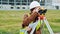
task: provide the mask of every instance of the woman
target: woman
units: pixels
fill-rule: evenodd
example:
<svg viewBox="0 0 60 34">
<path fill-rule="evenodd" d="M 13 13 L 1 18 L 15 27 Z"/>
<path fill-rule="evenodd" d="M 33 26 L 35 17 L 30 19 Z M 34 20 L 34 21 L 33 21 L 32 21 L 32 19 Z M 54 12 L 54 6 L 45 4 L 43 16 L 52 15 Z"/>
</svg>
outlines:
<svg viewBox="0 0 60 34">
<path fill-rule="evenodd" d="M 30 11 L 31 11 L 30 16 L 28 16 L 27 14 L 24 15 L 24 20 L 23 20 L 23 24 L 22 25 L 23 28 L 26 28 L 27 31 L 28 31 L 29 34 L 30 34 L 31 31 L 35 23 L 34 22 L 36 22 L 37 21 L 40 14 L 38 12 L 39 10 L 41 10 L 40 4 L 37 1 L 34 1 L 30 4 Z M 39 27 L 37 30 L 35 30 L 34 34 L 41 34 L 41 31 Z M 30 24 L 31 22 L 33 22 L 33 24 Z M 29 24 L 30 24 L 30 25 Z M 28 25 L 29 25 L 29 26 Z M 27 27 L 28 26 L 28 27 Z"/>
</svg>

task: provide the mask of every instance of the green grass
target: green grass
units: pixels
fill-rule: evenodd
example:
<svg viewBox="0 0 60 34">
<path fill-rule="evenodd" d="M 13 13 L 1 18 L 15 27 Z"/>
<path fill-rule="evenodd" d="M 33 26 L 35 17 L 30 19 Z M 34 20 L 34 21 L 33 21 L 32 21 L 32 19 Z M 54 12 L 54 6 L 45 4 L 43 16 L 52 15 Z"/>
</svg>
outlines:
<svg viewBox="0 0 60 34">
<path fill-rule="evenodd" d="M 23 18 L 23 16 L 25 13 L 29 13 L 28 9 L 27 11 L 22 10 L 22 11 L 9 10 L 11 11 L 7 10 L 3 11 L 5 10 L 0 10 L 0 34 L 1 34 L 2 31 L 2 34 L 19 34 L 19 30 L 20 30 Z M 59 32 L 60 32 L 60 10 L 48 10 L 46 14 L 47 20 L 48 18 L 49 23 L 52 28 L 54 32 L 54 33 Z M 48 33 L 47 29 L 45 25 L 45 31 L 47 31 L 46 33 Z"/>
</svg>

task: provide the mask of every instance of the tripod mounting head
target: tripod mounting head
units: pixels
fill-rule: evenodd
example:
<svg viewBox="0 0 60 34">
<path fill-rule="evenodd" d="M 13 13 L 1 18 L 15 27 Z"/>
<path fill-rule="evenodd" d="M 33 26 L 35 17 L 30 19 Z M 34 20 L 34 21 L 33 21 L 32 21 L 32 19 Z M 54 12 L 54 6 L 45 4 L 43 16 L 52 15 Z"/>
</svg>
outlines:
<svg viewBox="0 0 60 34">
<path fill-rule="evenodd" d="M 47 9 L 43 9 L 45 10 L 41 10 L 37 11 L 40 13 L 41 16 L 43 14 L 44 16 L 47 11 Z"/>
<path fill-rule="evenodd" d="M 47 11 L 47 9 L 43 9 L 45 10 L 40 10 L 38 11 L 40 15 L 39 16 L 40 19 L 43 20 Z"/>
</svg>

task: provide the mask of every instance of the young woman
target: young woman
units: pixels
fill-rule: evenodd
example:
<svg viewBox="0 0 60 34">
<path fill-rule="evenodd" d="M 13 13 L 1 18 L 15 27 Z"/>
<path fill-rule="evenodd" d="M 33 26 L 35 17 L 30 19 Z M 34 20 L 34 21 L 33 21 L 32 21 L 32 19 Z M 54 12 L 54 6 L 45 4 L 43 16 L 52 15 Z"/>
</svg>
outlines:
<svg viewBox="0 0 60 34">
<path fill-rule="evenodd" d="M 30 14 L 29 12 L 30 16 L 26 14 L 25 13 L 24 18 L 22 26 L 24 29 L 25 27 L 29 34 L 30 34 L 31 31 L 36 23 L 34 23 L 38 20 L 38 16 L 41 15 L 37 12 L 40 10 L 41 10 L 41 6 L 40 5 L 37 1 L 33 1 L 30 5 L 30 9 L 31 13 Z M 37 30 L 35 30 L 34 34 L 41 34 L 41 31 L 39 26 Z M 29 23 L 34 22 L 31 24 Z M 30 25 L 29 26 L 29 24 L 30 24 Z"/>
</svg>

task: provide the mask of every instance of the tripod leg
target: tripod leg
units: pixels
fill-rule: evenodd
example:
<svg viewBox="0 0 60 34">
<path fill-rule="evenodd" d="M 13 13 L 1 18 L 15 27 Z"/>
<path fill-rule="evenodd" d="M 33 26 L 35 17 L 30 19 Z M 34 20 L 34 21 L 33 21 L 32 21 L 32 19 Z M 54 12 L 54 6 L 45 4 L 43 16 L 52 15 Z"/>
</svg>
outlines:
<svg viewBox="0 0 60 34">
<path fill-rule="evenodd" d="M 44 22 L 45 21 L 41 20 L 41 34 L 44 34 Z"/>
<path fill-rule="evenodd" d="M 34 22 L 36 23 L 31 32 L 29 33 L 32 34 L 33 34 L 38 23 L 39 22 Z"/>
<path fill-rule="evenodd" d="M 46 18 L 44 18 L 44 22 L 46 25 L 50 33 L 50 34 L 54 34 Z"/>
</svg>

